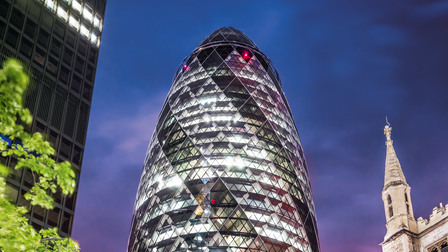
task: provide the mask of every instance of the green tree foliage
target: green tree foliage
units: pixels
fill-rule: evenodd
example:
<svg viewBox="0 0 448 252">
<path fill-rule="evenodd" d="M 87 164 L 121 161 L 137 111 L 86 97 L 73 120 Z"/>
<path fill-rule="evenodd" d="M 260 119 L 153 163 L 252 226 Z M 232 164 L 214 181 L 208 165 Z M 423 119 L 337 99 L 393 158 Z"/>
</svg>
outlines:
<svg viewBox="0 0 448 252">
<path fill-rule="evenodd" d="M 11 58 L 4 62 L 3 67 L 0 71 L 0 134 L 4 137 L 0 141 L 0 152 L 2 156 L 13 156 L 19 160 L 14 169 L 28 168 L 32 173 L 35 180 L 34 186 L 24 195 L 31 205 L 37 205 L 51 210 L 54 206 L 50 192 L 55 193 L 59 191 L 66 195 L 73 194 L 75 186 L 75 174 L 69 162 L 63 162 L 57 163 L 52 157 L 56 152 L 40 133 L 29 134 L 22 125 L 31 125 L 32 117 L 28 109 L 23 107 L 23 96 L 29 82 L 29 78 L 18 61 Z M 38 232 L 28 223 L 28 219 L 23 216 L 28 211 L 26 207 L 14 205 L 7 196 L 6 177 L 13 171 L 9 168 L 0 163 L 0 251 L 79 251 L 78 244 L 69 238 L 61 239 L 55 229 L 46 229 Z"/>
</svg>

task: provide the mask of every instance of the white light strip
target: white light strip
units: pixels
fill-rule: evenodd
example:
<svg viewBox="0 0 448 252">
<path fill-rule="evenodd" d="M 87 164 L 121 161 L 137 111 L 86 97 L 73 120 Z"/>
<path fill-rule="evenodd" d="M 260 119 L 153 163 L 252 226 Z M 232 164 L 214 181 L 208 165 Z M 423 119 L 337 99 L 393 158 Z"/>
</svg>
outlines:
<svg viewBox="0 0 448 252">
<path fill-rule="evenodd" d="M 239 170 L 244 170 L 244 169 L 246 166 L 246 161 L 241 158 L 237 156 L 227 156 L 224 160 L 224 165 L 228 167 L 229 168 L 233 168 Z"/>
<path fill-rule="evenodd" d="M 199 99 L 199 102 L 203 105 L 212 103 L 216 102 L 217 98 L 215 97 L 206 97 Z"/>
<path fill-rule="evenodd" d="M 250 141 L 249 140 L 248 138 L 245 138 L 241 135 L 234 133 L 232 136 L 228 137 L 229 142 L 237 143 L 242 144 L 246 144 Z M 258 153 L 254 153 L 254 156 L 257 157 L 258 157 Z"/>
</svg>

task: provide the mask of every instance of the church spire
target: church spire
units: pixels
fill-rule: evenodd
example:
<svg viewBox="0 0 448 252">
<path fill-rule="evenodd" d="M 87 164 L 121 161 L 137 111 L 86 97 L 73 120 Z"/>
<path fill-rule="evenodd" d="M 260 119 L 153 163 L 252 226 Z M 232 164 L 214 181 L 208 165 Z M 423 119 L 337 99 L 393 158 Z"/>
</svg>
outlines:
<svg viewBox="0 0 448 252">
<path fill-rule="evenodd" d="M 385 213 L 387 231 L 384 242 L 388 241 L 393 235 L 402 230 L 407 230 L 413 232 L 417 229 L 415 218 L 414 220 L 410 191 L 411 189 L 407 183 L 397 156 L 394 149 L 391 134 L 392 128 L 389 123 L 384 128 L 384 133 L 386 137 L 386 149 L 385 174 L 384 187 L 382 191 L 382 197 Z M 409 252 L 413 250 L 405 250 Z"/>
<path fill-rule="evenodd" d="M 389 186 L 402 184 L 407 185 L 406 179 L 403 173 L 400 163 L 396 154 L 393 146 L 393 142 L 391 139 L 391 134 L 392 128 L 388 122 L 384 129 L 384 133 L 386 137 L 386 144 L 387 148 L 386 152 L 385 171 L 385 175 L 384 186 L 383 190 L 387 189 Z"/>
</svg>

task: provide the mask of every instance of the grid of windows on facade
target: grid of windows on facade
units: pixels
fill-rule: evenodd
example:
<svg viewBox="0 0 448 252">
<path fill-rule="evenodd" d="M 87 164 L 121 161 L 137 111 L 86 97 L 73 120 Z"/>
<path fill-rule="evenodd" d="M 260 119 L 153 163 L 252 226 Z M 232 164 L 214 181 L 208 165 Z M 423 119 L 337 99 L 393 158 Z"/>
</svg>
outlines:
<svg viewBox="0 0 448 252">
<path fill-rule="evenodd" d="M 0 5 L 0 63 L 11 57 L 19 59 L 28 71 L 30 78 L 30 84 L 25 96 L 25 105 L 33 115 L 33 124 L 27 129 L 31 132 L 42 132 L 52 144 L 57 153 L 54 158 L 60 161 L 69 161 L 73 164 L 78 179 L 81 167 L 95 75 L 106 0 L 1 0 Z M 58 227 L 60 235 L 69 236 L 71 232 L 76 200 L 76 193 L 71 196 L 64 197 L 59 193 L 54 194 L 55 206 L 54 210 L 46 210 L 38 206 L 31 207 L 29 203 L 25 200 L 24 195 L 34 183 L 34 175 L 27 169 L 15 170 L 7 180 L 7 192 L 10 198 L 16 203 L 27 207 L 29 211 L 26 216 L 36 229 Z M 1 157 L 1 162 L 13 167 L 18 161 L 13 157 L 7 159 Z M 69 21 L 73 17 L 80 22 L 78 26 Z"/>
<path fill-rule="evenodd" d="M 306 164 L 297 131 L 288 105 L 282 90 L 278 74 L 269 60 L 246 35 L 233 28 L 223 27 L 207 37 L 179 67 L 161 113 L 148 150 L 137 194 L 128 247 L 129 251 L 319 251 L 315 213 Z"/>
</svg>

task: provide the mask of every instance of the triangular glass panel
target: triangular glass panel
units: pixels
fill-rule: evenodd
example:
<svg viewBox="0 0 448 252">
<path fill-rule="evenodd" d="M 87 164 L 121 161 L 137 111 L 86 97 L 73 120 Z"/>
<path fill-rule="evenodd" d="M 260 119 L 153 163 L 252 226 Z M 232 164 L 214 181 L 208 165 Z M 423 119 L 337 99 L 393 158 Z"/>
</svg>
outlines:
<svg viewBox="0 0 448 252">
<path fill-rule="evenodd" d="M 217 35 L 210 40 L 210 43 L 214 42 L 218 42 L 225 41 L 225 40 L 224 36 L 220 33 L 217 34 Z"/>
<path fill-rule="evenodd" d="M 188 84 L 189 88 L 190 86 L 190 91 L 195 95 L 197 95 L 198 92 L 202 86 L 206 81 L 208 79 L 201 79 L 194 81 Z"/>
<path fill-rule="evenodd" d="M 259 251 L 268 251 L 263 242 L 261 238 L 259 237 L 257 237 L 252 243 L 246 251 L 254 252 Z"/>
<path fill-rule="evenodd" d="M 220 29 L 219 29 L 221 33 L 225 36 L 226 36 L 231 33 L 233 33 L 232 29 L 229 27 L 224 27 Z"/>
<path fill-rule="evenodd" d="M 202 64 L 213 51 L 214 51 L 213 48 L 207 48 L 202 50 L 198 53 L 197 57 L 200 63 Z"/>
<path fill-rule="evenodd" d="M 227 60 L 225 59 L 231 54 L 234 49 L 231 45 L 222 45 L 224 46 L 220 46 L 216 48 L 217 53 L 220 55 L 223 60 Z"/>
<path fill-rule="evenodd" d="M 215 50 L 213 50 L 208 57 L 202 64 L 203 67 L 210 76 L 218 67 L 223 61 L 221 57 L 219 55 Z"/>
<path fill-rule="evenodd" d="M 236 34 L 232 32 L 229 32 L 226 37 L 226 40 L 230 42 L 242 42 L 241 38 Z"/>
<path fill-rule="evenodd" d="M 228 66 L 224 63 L 225 64 L 221 64 L 212 75 L 211 77 L 216 84 L 218 85 L 221 90 L 224 90 L 227 85 L 235 78 L 235 76 Z"/>
<path fill-rule="evenodd" d="M 248 219 L 242 208 L 239 206 L 237 206 L 234 211 L 224 223 L 220 230 L 221 235 L 222 234 L 229 233 L 243 233 L 247 235 L 256 235 L 256 232 L 252 224 Z"/>
<path fill-rule="evenodd" d="M 268 70 L 268 63 L 267 63 L 262 55 L 258 53 L 254 53 L 258 60 L 266 71 Z"/>
</svg>

